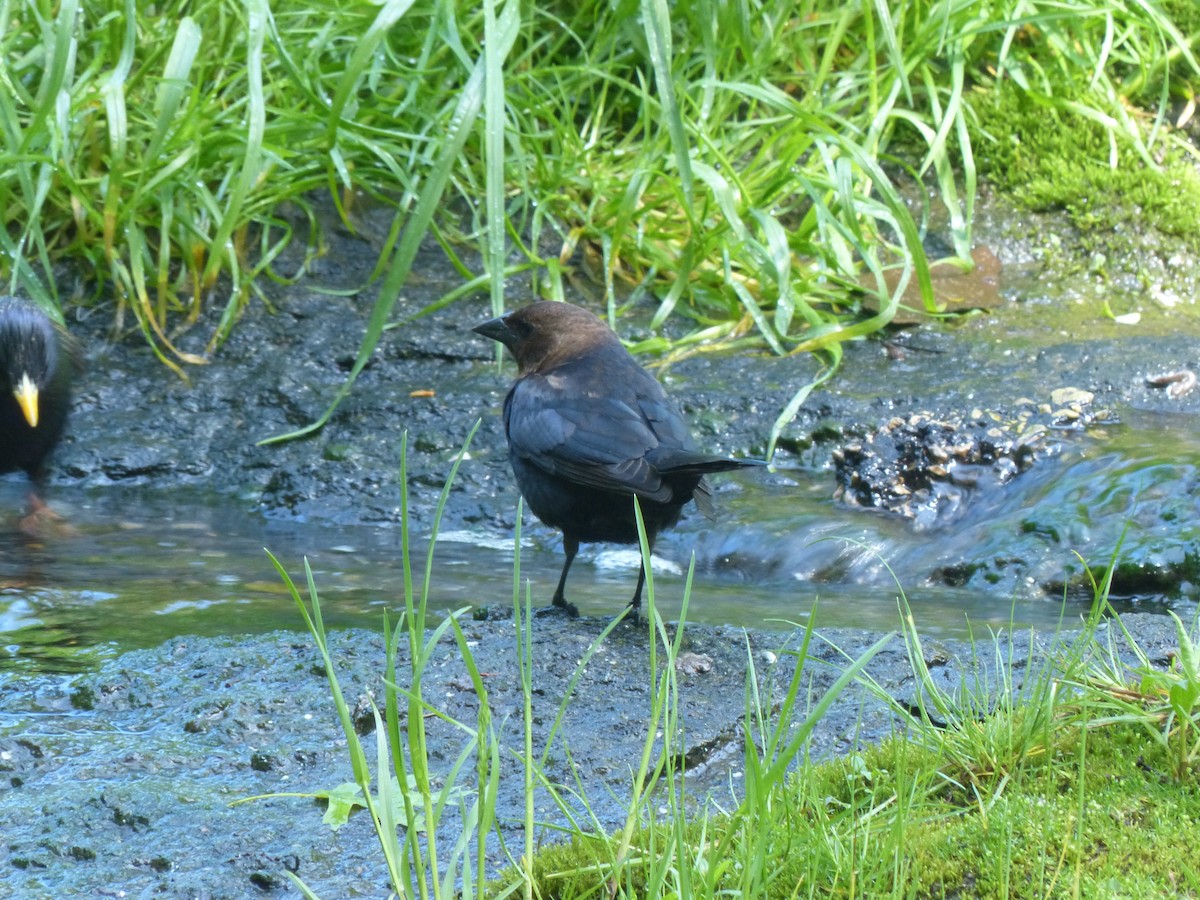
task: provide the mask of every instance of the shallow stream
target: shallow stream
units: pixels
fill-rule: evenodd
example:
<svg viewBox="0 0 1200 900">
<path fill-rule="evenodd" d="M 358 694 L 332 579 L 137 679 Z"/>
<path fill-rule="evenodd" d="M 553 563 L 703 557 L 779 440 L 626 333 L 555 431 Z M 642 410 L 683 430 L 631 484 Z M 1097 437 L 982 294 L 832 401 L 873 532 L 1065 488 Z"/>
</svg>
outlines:
<svg viewBox="0 0 1200 900">
<path fill-rule="evenodd" d="M 903 520 L 834 501 L 830 471 L 749 472 L 723 478 L 717 491 L 718 518 L 711 522 L 693 513 L 656 550 L 656 602 L 670 619 L 680 614 L 688 555 L 694 550 L 698 561 L 687 618 L 694 621 L 761 627 L 807 621 L 814 609 L 821 625 L 887 630 L 897 626 L 897 584 L 902 586 L 922 630 L 943 637 L 1009 625 L 1053 628 L 1062 616 L 1072 623 L 1089 608 L 1077 551 L 1094 567 L 1104 567 L 1122 535 L 1126 577 L 1118 579 L 1116 608 L 1189 613 L 1195 604 L 1191 581 L 1200 519 L 1200 442 L 1193 417 L 1126 412 L 1121 423 L 1068 438 L 1063 450 L 1001 488 L 982 489 L 949 525 L 919 531 Z M 66 533 L 35 541 L 10 525 L 0 532 L 0 668 L 73 672 L 126 649 L 154 646 L 178 634 L 230 635 L 302 628 L 302 620 L 271 566 L 264 547 L 280 558 L 299 582 L 309 558 L 329 625 L 376 628 L 404 607 L 400 528 L 392 526 L 310 524 L 247 512 L 236 500 L 186 488 L 167 492 L 116 487 L 101 491 L 57 488 L 51 499 L 70 525 Z M 446 529 L 437 544 L 430 596 L 433 609 L 512 605 L 513 536 L 478 526 Z M 629 548 L 585 546 L 569 581 L 569 595 L 585 615 L 613 615 L 623 606 L 633 586 L 637 558 Z M 527 518 L 520 570 L 537 605 L 544 605 L 562 564 L 558 536 Z M 413 567 L 418 586 L 424 569 L 427 535 L 413 540 Z M 12 477 L 3 496 L 14 508 L 22 502 L 20 479 Z M 1145 562 L 1156 573 L 1142 584 L 1133 574 Z"/>
</svg>

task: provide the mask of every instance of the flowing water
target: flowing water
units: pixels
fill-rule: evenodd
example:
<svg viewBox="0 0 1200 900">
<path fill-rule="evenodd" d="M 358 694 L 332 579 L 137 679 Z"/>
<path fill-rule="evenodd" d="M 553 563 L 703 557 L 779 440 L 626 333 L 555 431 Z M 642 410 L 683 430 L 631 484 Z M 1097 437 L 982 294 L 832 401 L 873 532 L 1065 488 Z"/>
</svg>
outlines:
<svg viewBox="0 0 1200 900">
<path fill-rule="evenodd" d="M 917 532 L 901 520 L 834 502 L 831 473 L 804 471 L 771 475 L 752 471 L 722 478 L 714 522 L 693 513 L 656 548 L 655 602 L 669 619 L 680 615 L 687 560 L 695 550 L 697 567 L 687 615 L 690 620 L 758 627 L 806 621 L 814 614 L 821 625 L 895 629 L 901 586 L 920 628 L 935 635 L 959 636 L 983 629 L 1076 622 L 1091 604 L 1080 556 L 1097 571 L 1107 565 L 1120 540 L 1123 567 L 1115 601 L 1118 609 L 1194 611 L 1193 569 L 1200 569 L 1200 441 L 1192 417 L 1124 413 L 1122 423 L 1067 440 L 1063 450 L 1001 488 L 974 497 L 953 525 Z M 310 561 L 328 625 L 376 627 L 402 610 L 405 584 L 398 527 L 339 527 L 272 520 L 247 512 L 233 499 L 192 491 L 155 492 L 114 488 L 87 492 L 56 489 L 51 499 L 70 525 L 62 534 L 35 540 L 9 525 L 0 534 L 0 668 L 67 672 L 91 666 L 98 657 L 184 635 L 242 634 L 304 626 L 264 551 L 270 549 L 302 585 L 304 557 Z M 429 605 L 438 611 L 470 606 L 512 606 L 514 553 L 511 534 L 456 530 L 443 533 L 436 547 Z M 585 545 L 573 571 L 567 594 L 585 615 L 613 615 L 628 601 L 638 566 L 632 549 Z M 544 605 L 557 579 L 562 555 L 557 535 L 527 519 L 519 569 L 537 605 Z M 423 534 L 412 540 L 413 578 L 421 585 L 428 543 Z M 22 501 L 20 479 L 10 479 L 4 501 L 15 511 Z"/>
</svg>

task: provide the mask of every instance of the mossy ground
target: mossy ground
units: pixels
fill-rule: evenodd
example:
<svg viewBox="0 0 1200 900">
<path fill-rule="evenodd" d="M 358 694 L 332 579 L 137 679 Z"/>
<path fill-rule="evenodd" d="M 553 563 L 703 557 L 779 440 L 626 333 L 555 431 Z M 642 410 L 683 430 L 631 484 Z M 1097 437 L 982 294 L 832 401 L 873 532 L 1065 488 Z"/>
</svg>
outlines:
<svg viewBox="0 0 1200 900">
<path fill-rule="evenodd" d="M 1124 256 L 1131 251 L 1142 250 L 1148 233 L 1154 232 L 1193 251 L 1200 249 L 1200 165 L 1177 144 L 1165 143 L 1154 147 L 1154 167 L 1139 159 L 1135 147 L 1115 139 L 1112 132 L 1094 119 L 1060 106 L 1049 106 L 1027 93 L 1014 90 L 996 90 L 972 95 L 971 104 L 976 122 L 974 148 L 982 174 L 996 188 L 1034 212 L 1064 211 L 1079 234 L 1083 249 Z M 1115 150 L 1119 164 L 1113 165 Z"/>
<path fill-rule="evenodd" d="M 812 896 L 1019 897 L 1077 896 L 1094 897 L 1195 896 L 1200 890 L 1200 870 L 1193 850 L 1200 819 L 1200 795 L 1192 772 L 1184 783 L 1175 778 L 1160 745 L 1140 726 L 1122 725 L 1091 730 L 1076 727 L 1057 734 L 1051 753 L 1032 755 L 1013 771 L 970 780 L 942 755 L 902 739 L 802 771 L 775 800 L 768 858 L 772 860 L 767 895 L 774 897 Z M 594 895 L 603 863 L 614 848 L 607 840 L 580 840 L 546 849 L 536 857 L 537 897 L 574 898 Z M 710 865 L 717 861 L 711 851 L 746 825 L 740 820 L 714 820 L 689 825 L 688 838 Z M 652 859 L 673 841 L 670 833 L 645 830 L 636 836 L 630 857 Z M 636 879 L 621 885 L 636 892 L 646 884 Z M 762 833 L 762 822 L 748 832 Z M 745 858 L 735 849 L 728 858 Z"/>
<path fill-rule="evenodd" d="M 996 784 L 959 808 L 935 809 L 929 819 L 908 822 L 905 849 L 912 855 L 910 889 L 922 896 L 1168 896 L 1193 893 L 1199 888 L 1193 842 L 1200 802 L 1192 777 L 1185 784 L 1175 780 L 1160 746 L 1140 727 L 1126 725 L 1089 731 L 1079 728 L 1068 731 L 1044 762 L 1029 766 L 1006 784 Z"/>
</svg>

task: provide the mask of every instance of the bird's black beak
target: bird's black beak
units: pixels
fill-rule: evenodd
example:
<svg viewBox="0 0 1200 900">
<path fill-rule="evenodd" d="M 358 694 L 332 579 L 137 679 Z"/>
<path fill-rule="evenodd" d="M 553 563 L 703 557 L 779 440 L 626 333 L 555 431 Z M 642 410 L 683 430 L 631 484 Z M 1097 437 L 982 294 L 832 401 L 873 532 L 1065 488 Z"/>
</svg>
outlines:
<svg viewBox="0 0 1200 900">
<path fill-rule="evenodd" d="M 505 317 L 498 317 L 482 323 L 474 327 L 472 331 L 496 341 L 506 346 L 511 346 L 511 343 L 516 337 L 508 327 Z"/>
</svg>

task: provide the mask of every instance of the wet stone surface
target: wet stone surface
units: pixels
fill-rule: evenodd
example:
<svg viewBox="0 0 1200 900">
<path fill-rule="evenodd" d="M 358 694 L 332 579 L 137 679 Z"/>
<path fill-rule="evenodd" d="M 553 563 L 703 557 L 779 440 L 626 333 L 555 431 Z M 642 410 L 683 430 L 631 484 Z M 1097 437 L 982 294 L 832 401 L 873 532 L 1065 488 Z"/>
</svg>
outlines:
<svg viewBox="0 0 1200 900">
<path fill-rule="evenodd" d="M 943 419 L 920 413 L 894 417 L 864 439 L 845 443 L 831 453 L 838 485 L 835 496 L 850 504 L 891 512 L 911 521 L 913 528 L 922 530 L 949 525 L 966 512 L 973 491 L 1001 488 L 1039 462 L 1062 451 L 1066 432 L 1080 432 L 1094 424 L 1118 424 L 1113 411 L 1092 409 L 1093 393 L 1073 388 L 1052 390 L 1049 404 L 1019 399 L 1007 413 L 976 408 L 965 415 L 952 414 Z"/>
</svg>

